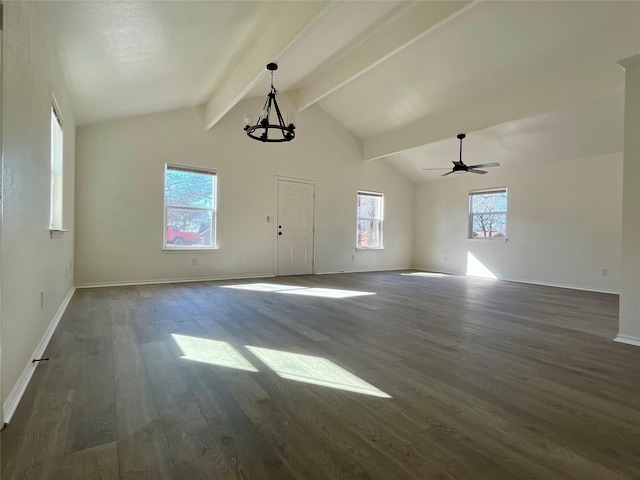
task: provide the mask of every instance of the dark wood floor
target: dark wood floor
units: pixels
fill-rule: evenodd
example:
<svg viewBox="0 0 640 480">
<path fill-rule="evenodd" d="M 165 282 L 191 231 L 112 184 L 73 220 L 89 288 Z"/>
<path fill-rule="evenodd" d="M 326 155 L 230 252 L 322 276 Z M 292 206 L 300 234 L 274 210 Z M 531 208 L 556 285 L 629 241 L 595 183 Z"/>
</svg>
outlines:
<svg viewBox="0 0 640 480">
<path fill-rule="evenodd" d="M 617 330 L 617 296 L 611 295 L 451 276 L 413 276 L 390 272 L 77 290 L 45 354 L 52 359 L 40 365 L 10 425 L 2 433 L 2 479 L 15 479 L 311 479 L 316 480 L 351 479 L 401 480 L 420 479 L 640 479 L 640 348 L 612 342 Z M 330 361 L 391 396 L 385 398 L 281 378 L 245 346 L 309 355 Z M 188 360 L 172 334 L 225 342 L 258 371 L 254 372 Z M 376 295 L 333 298 L 222 288 L 226 286 L 259 282 L 372 292 Z"/>
</svg>

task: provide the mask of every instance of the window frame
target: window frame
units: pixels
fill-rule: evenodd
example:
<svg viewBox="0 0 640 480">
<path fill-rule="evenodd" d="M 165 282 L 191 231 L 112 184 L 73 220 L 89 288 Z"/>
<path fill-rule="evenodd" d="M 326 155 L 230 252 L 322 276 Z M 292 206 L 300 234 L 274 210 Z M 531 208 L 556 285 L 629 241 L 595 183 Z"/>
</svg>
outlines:
<svg viewBox="0 0 640 480">
<path fill-rule="evenodd" d="M 52 98 L 50 113 L 50 190 L 49 230 L 52 232 L 64 232 L 63 224 L 64 214 L 64 122 L 55 98 Z M 55 135 L 58 130 L 59 134 Z"/>
<path fill-rule="evenodd" d="M 468 203 L 467 240 L 508 240 L 508 189 L 505 185 L 500 187 L 496 187 L 473 190 L 469 191 Z M 480 213 L 493 216 L 498 215 L 504 215 L 504 236 L 479 236 L 473 237 L 473 223 L 474 215 L 478 215 Z M 485 194 L 493 194 L 496 193 L 504 193 L 506 198 L 505 211 L 476 212 L 473 211 L 473 200 L 474 196 Z"/>
<path fill-rule="evenodd" d="M 217 250 L 217 207 L 218 183 L 218 174 L 216 169 L 203 167 L 196 167 L 169 163 L 165 163 L 163 174 L 163 219 L 162 250 L 168 252 L 183 252 L 206 251 L 213 251 Z M 189 210 L 206 211 L 211 211 L 211 246 L 201 245 L 193 245 L 176 246 L 167 243 L 168 208 L 176 208 Z M 212 207 L 202 207 L 175 205 L 168 205 L 166 201 L 167 173 L 170 170 L 176 170 L 189 173 L 204 174 L 211 175 L 213 183 Z"/>
<path fill-rule="evenodd" d="M 367 190 L 357 190 L 356 201 L 356 250 L 384 250 L 384 195 L 382 192 L 378 192 Z M 358 243 L 358 225 L 361 220 L 369 221 L 374 220 L 379 222 L 379 226 L 378 237 L 379 237 L 378 246 L 360 246 Z M 380 199 L 380 218 L 368 217 L 358 217 L 358 208 L 360 196 L 379 197 Z"/>
</svg>

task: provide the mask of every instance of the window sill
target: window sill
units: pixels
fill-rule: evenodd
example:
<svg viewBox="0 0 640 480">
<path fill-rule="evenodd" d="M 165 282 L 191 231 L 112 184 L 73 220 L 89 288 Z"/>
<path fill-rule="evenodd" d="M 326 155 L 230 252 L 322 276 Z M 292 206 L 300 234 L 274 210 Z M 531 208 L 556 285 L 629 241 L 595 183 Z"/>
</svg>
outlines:
<svg viewBox="0 0 640 480">
<path fill-rule="evenodd" d="M 358 251 L 375 251 L 384 250 L 384 247 L 356 247 L 355 250 Z"/>
<path fill-rule="evenodd" d="M 63 236 L 63 233 L 70 231 L 67 229 L 49 229 L 50 234 L 50 238 L 58 238 Z"/>
<path fill-rule="evenodd" d="M 468 236 L 467 240 L 474 241 L 501 241 L 505 242 L 505 243 L 509 241 L 509 238 L 503 237 L 481 237 L 469 238 Z"/>
<path fill-rule="evenodd" d="M 190 245 L 185 247 L 169 248 L 165 247 L 161 249 L 163 253 L 175 253 L 173 252 L 182 253 L 195 253 L 193 252 L 201 253 L 205 253 L 209 252 L 214 253 L 220 249 L 216 247 L 203 247 L 195 246 L 191 247 Z"/>
</svg>

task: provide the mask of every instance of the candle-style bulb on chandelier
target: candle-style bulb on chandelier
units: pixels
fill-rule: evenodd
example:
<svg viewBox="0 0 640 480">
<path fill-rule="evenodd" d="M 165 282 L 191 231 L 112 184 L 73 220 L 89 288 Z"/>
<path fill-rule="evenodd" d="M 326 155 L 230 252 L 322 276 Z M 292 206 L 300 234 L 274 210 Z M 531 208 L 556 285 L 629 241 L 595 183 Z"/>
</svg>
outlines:
<svg viewBox="0 0 640 480">
<path fill-rule="evenodd" d="M 265 67 L 271 72 L 271 87 L 261 113 L 258 118 L 256 123 L 252 126 L 250 118 L 245 116 L 245 124 L 244 129 L 248 136 L 253 139 L 264 142 L 288 142 L 295 138 L 295 125 L 292 123 L 286 124 L 284 120 L 276 100 L 276 96 L 278 92 L 275 88 L 273 82 L 274 72 L 279 66 L 274 63 L 270 63 Z M 272 107 L 275 112 L 273 122 L 271 121 Z"/>
</svg>

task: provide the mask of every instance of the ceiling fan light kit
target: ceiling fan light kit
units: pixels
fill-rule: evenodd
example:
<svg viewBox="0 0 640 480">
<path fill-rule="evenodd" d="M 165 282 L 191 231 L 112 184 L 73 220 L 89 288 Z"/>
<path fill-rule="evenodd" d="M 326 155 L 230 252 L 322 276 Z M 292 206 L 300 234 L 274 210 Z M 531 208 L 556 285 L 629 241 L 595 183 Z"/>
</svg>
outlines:
<svg viewBox="0 0 640 480">
<path fill-rule="evenodd" d="M 484 174 L 488 173 L 484 170 L 480 170 L 480 168 L 486 168 L 491 167 L 500 166 L 500 164 L 496 162 L 475 165 L 471 165 L 467 166 L 462 160 L 462 142 L 466 135 L 467 134 L 461 133 L 456 136 L 460 140 L 459 161 L 451 161 L 455 165 L 451 171 L 444 174 L 441 176 L 446 176 L 452 174 L 465 174 L 467 173 Z M 425 170 L 442 170 L 442 168 L 426 168 Z"/>
<path fill-rule="evenodd" d="M 255 140 L 271 143 L 288 142 L 295 138 L 295 125 L 292 123 L 286 124 L 284 120 L 276 100 L 276 96 L 278 92 L 275 88 L 273 82 L 274 72 L 279 66 L 275 63 L 269 63 L 266 67 L 271 74 L 271 87 L 263 108 L 255 124 L 251 125 L 251 120 L 249 116 L 245 115 L 244 120 L 245 124 L 244 129 L 248 136 Z M 275 111 L 275 119 L 278 123 L 272 123 L 271 120 L 272 107 Z"/>
</svg>

